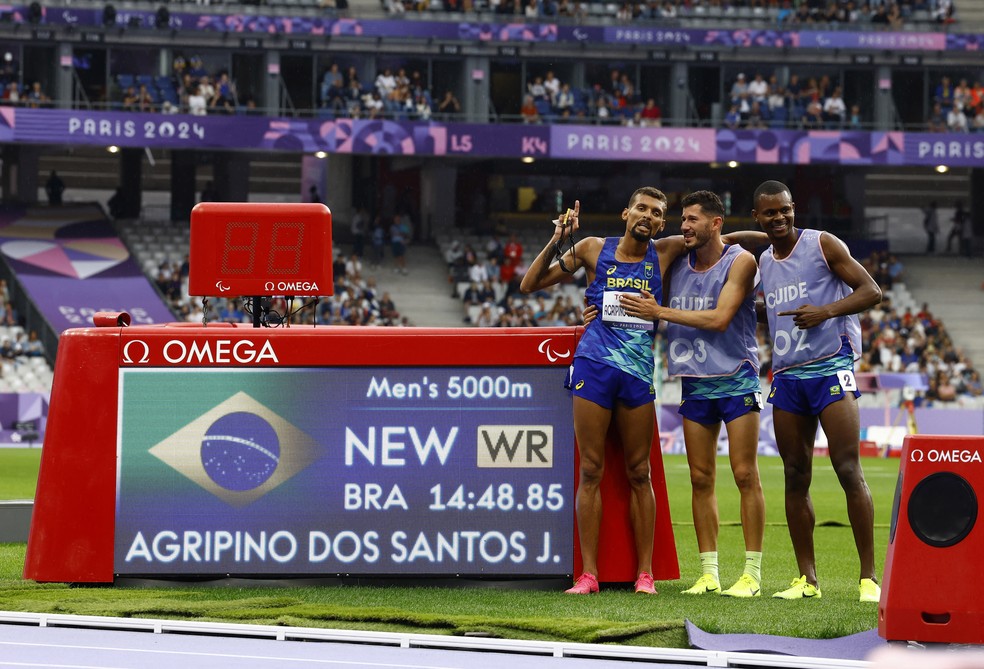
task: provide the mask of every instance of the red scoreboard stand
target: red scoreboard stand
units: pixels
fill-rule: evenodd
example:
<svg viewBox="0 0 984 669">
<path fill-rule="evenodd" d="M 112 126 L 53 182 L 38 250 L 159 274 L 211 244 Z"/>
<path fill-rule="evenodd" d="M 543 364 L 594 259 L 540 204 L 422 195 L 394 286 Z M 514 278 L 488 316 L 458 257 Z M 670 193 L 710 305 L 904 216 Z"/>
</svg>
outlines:
<svg viewBox="0 0 984 669">
<path fill-rule="evenodd" d="M 257 328 L 227 324 L 181 324 L 129 327 L 125 316 L 108 315 L 93 328 L 66 331 L 61 337 L 24 574 L 37 581 L 111 583 L 118 577 L 308 577 L 322 575 L 525 578 L 568 577 L 580 568 L 574 525 L 576 451 L 569 395 L 562 385 L 582 328 L 467 329 L 318 327 Z M 606 471 L 600 581 L 634 581 L 635 560 L 623 467 L 613 462 Z M 657 581 L 679 578 L 658 436 L 653 443 L 653 484 L 658 506 L 654 569 Z"/>
</svg>

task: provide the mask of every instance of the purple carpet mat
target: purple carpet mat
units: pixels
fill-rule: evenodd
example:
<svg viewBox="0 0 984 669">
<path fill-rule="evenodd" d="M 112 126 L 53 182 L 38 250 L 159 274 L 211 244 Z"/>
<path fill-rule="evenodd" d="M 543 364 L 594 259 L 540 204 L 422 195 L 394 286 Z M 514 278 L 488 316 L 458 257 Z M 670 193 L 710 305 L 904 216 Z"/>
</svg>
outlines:
<svg viewBox="0 0 984 669">
<path fill-rule="evenodd" d="M 691 647 L 702 650 L 739 652 L 770 653 L 804 657 L 810 657 L 852 660 L 864 660 L 871 652 L 887 645 L 886 641 L 878 636 L 877 630 L 871 630 L 847 636 L 830 639 L 811 639 L 754 634 L 716 634 L 705 632 L 686 619 L 685 626 Z"/>
</svg>

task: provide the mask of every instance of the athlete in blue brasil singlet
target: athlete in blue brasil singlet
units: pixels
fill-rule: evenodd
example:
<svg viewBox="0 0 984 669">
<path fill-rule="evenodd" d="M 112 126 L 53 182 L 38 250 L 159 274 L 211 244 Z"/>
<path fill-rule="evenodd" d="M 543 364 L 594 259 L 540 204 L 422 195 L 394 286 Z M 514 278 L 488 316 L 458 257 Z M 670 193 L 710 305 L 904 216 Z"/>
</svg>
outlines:
<svg viewBox="0 0 984 669">
<path fill-rule="evenodd" d="M 653 375 L 655 323 L 627 315 L 621 307 L 619 295 L 647 292 L 661 293 L 661 270 L 683 252 L 683 239 L 679 236 L 652 241 L 663 227 L 668 198 L 656 188 L 644 187 L 634 191 L 620 217 L 627 225 L 623 236 L 616 238 L 586 237 L 576 242 L 576 246 L 558 255 L 558 244 L 579 229 L 579 201 L 568 214 L 555 221 L 554 232 L 546 247 L 534 259 L 520 285 L 525 294 L 556 284 L 568 274 L 583 266 L 588 278 L 587 300 L 601 310 L 601 316 L 587 327 L 576 351 L 569 382 L 572 391 L 574 427 L 579 449 L 580 478 L 577 493 L 576 512 L 583 570 L 569 593 L 586 594 L 598 591 L 597 552 L 601 518 L 600 482 L 603 472 L 605 439 L 612 421 L 618 426 L 632 498 L 630 506 L 637 560 L 636 592 L 655 594 L 652 565 L 656 505 L 650 478 L 650 453 L 655 431 Z"/>
<path fill-rule="evenodd" d="M 759 185 L 753 197 L 753 216 L 773 244 L 760 258 L 763 294 L 773 343 L 774 380 L 768 401 L 773 404 L 775 436 L 784 466 L 787 522 L 800 574 L 787 589 L 773 595 L 783 599 L 819 598 L 813 538 L 815 519 L 809 491 L 812 476 L 813 448 L 819 422 L 827 438 L 831 462 L 847 498 L 848 513 L 860 559 L 859 593 L 861 602 L 877 602 L 881 593 L 875 577 L 873 533 L 873 505 L 859 459 L 860 423 L 856 398 L 860 395 L 854 376 L 854 362 L 860 354 L 860 331 L 857 314 L 881 301 L 881 291 L 866 270 L 852 257 L 844 243 L 827 232 L 794 228 L 795 212 L 789 187 L 774 180 Z"/>
<path fill-rule="evenodd" d="M 655 400 L 655 390 L 653 386 L 654 366 L 653 348 L 656 329 L 654 322 L 626 315 L 618 298 L 625 293 L 639 293 L 642 289 L 657 295 L 662 294 L 659 259 L 653 244 L 648 244 L 643 260 L 636 262 L 620 262 L 614 257 L 621 238 L 606 238 L 596 264 L 595 277 L 585 290 L 585 301 L 599 310 L 601 317 L 588 324 L 575 352 L 575 369 L 579 368 L 578 361 L 593 362 L 619 372 L 627 374 L 641 381 L 643 385 L 633 384 L 640 392 L 637 397 L 618 397 L 625 403 L 635 406 Z M 578 395 L 611 409 L 616 398 L 607 394 L 596 374 L 571 379 L 572 390 Z"/>
</svg>

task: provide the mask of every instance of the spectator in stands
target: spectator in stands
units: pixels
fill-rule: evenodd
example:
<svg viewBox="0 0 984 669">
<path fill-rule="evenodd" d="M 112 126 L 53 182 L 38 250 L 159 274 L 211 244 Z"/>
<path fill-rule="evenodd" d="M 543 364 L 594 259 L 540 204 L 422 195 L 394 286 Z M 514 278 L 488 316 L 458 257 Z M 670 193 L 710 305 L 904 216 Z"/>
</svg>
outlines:
<svg viewBox="0 0 984 669">
<path fill-rule="evenodd" d="M 765 80 L 761 73 L 756 72 L 753 80 L 747 86 L 747 91 L 752 102 L 757 102 L 761 105 L 766 104 L 769 93 L 769 85 Z"/>
<path fill-rule="evenodd" d="M 345 262 L 345 276 L 350 279 L 361 279 L 363 268 L 360 256 L 353 252 Z"/>
<path fill-rule="evenodd" d="M 146 84 L 141 84 L 137 93 L 137 99 L 135 105 L 136 111 L 147 113 L 153 113 L 155 110 L 153 98 L 147 88 Z"/>
<path fill-rule="evenodd" d="M 378 74 L 375 80 L 375 89 L 378 93 L 380 99 L 387 100 L 392 92 L 396 87 L 396 80 L 390 68 L 386 68 Z"/>
<path fill-rule="evenodd" d="M 863 130 L 863 120 L 861 116 L 861 110 L 859 105 L 855 104 L 851 108 L 847 123 L 848 129 L 853 130 Z"/>
<path fill-rule="evenodd" d="M 949 23 L 953 23 L 954 7 L 952 0 L 935 0 L 933 14 L 933 18 L 939 23 L 947 24 Z"/>
<path fill-rule="evenodd" d="M 320 88 L 321 100 L 322 106 L 329 108 L 337 112 L 343 110 L 345 105 L 343 93 L 345 87 L 342 73 L 337 63 L 332 63 L 328 70 L 323 76 Z"/>
<path fill-rule="evenodd" d="M 934 102 L 939 104 L 944 112 L 949 110 L 953 103 L 953 88 L 949 76 L 943 76 L 940 83 L 937 86 L 934 92 Z"/>
<path fill-rule="evenodd" d="M 540 115 L 532 95 L 527 94 L 524 98 L 520 111 L 521 118 L 524 124 L 538 124 L 542 122 Z"/>
<path fill-rule="evenodd" d="M 953 102 L 954 106 L 960 105 L 965 111 L 971 106 L 971 90 L 966 78 L 962 78 L 953 90 Z"/>
<path fill-rule="evenodd" d="M 390 243 L 394 259 L 394 266 L 393 271 L 405 275 L 409 274 L 406 264 L 406 249 L 412 237 L 412 229 L 409 223 L 409 217 L 405 212 L 395 216 L 389 230 Z"/>
<path fill-rule="evenodd" d="M 508 241 L 503 250 L 503 260 L 500 272 L 501 281 L 507 284 L 511 282 L 516 274 L 518 269 L 522 262 L 524 250 L 522 245 L 515 233 L 511 233 Z"/>
<path fill-rule="evenodd" d="M 12 81 L 4 88 L 2 100 L 3 104 L 12 105 L 18 105 L 20 102 L 20 92 L 18 82 Z"/>
<path fill-rule="evenodd" d="M 207 114 L 207 101 L 202 91 L 201 84 L 195 88 L 194 91 L 187 99 L 188 112 L 192 115 L 196 115 L 203 116 Z"/>
<path fill-rule="evenodd" d="M 769 91 L 766 102 L 770 111 L 774 114 L 776 109 L 781 108 L 785 108 L 786 104 L 786 92 L 784 87 L 779 84 L 777 75 L 771 75 L 769 82 Z"/>
<path fill-rule="evenodd" d="M 942 133 L 947 131 L 946 115 L 943 112 L 941 103 L 934 103 L 934 104 L 927 122 L 927 130 L 930 132 Z"/>
<path fill-rule="evenodd" d="M 556 105 L 557 98 L 560 92 L 562 85 L 560 81 L 552 70 L 548 70 L 542 84 L 546 90 L 547 95 L 552 105 Z"/>
<path fill-rule="evenodd" d="M 616 69 L 612 69 L 610 72 L 610 77 L 607 90 L 607 93 L 611 95 L 621 91 L 622 87 L 622 78 L 620 70 Z"/>
<path fill-rule="evenodd" d="M 43 90 L 40 82 L 35 81 L 26 96 L 26 106 L 33 108 L 38 108 L 46 106 L 50 103 L 50 98 Z"/>
<path fill-rule="evenodd" d="M 951 218 L 952 225 L 947 239 L 946 252 L 950 253 L 953 242 L 956 241 L 957 247 L 957 252 L 959 252 L 961 246 L 965 228 L 968 228 L 970 220 L 969 215 L 962 201 L 958 200 L 955 204 L 954 212 Z"/>
<path fill-rule="evenodd" d="M 972 110 L 976 112 L 983 108 L 984 108 L 984 84 L 982 84 L 980 80 L 975 80 L 973 87 L 970 88 L 970 105 Z"/>
<path fill-rule="evenodd" d="M 199 93 L 205 100 L 207 106 L 212 107 L 217 94 L 215 87 L 208 76 L 201 76 L 199 79 Z"/>
<path fill-rule="evenodd" d="M 646 127 L 661 127 L 661 121 L 662 115 L 660 107 L 656 103 L 655 98 L 649 98 L 641 112 L 642 125 Z"/>
<path fill-rule="evenodd" d="M 965 133 L 969 131 L 969 125 L 968 120 L 961 104 L 955 102 L 948 113 L 946 122 L 948 131 L 956 133 Z"/>
<path fill-rule="evenodd" d="M 65 185 L 63 181 L 58 175 L 56 171 L 52 170 L 45 185 L 45 189 L 48 199 L 49 205 L 54 206 L 59 206 L 62 204 Z"/>
<path fill-rule="evenodd" d="M 124 93 L 122 99 L 122 106 L 124 111 L 136 111 L 139 98 L 135 86 L 129 86 Z"/>
<path fill-rule="evenodd" d="M 890 19 L 887 8 L 885 4 L 880 4 L 875 8 L 875 12 L 869 22 L 878 29 L 887 29 L 890 23 Z"/>
<path fill-rule="evenodd" d="M 197 81 L 192 78 L 190 74 L 184 73 L 178 81 L 179 82 L 177 90 L 180 105 L 183 109 L 188 110 L 189 106 L 188 100 L 190 96 L 195 94 L 197 87 Z"/>
<path fill-rule="evenodd" d="M 740 106 L 742 97 L 747 100 L 748 86 L 744 73 L 738 73 L 736 80 L 733 84 L 730 91 L 730 99 L 732 103 Z"/>
<path fill-rule="evenodd" d="M 802 127 L 805 129 L 822 129 L 824 124 L 823 111 L 821 104 L 815 100 L 811 100 L 807 105 L 801 120 Z"/>
<path fill-rule="evenodd" d="M 984 132 L 984 105 L 982 105 L 977 107 L 976 113 L 972 121 L 972 128 L 975 133 L 980 133 Z"/>
<path fill-rule="evenodd" d="M 360 118 L 362 110 L 362 91 L 360 83 L 357 77 L 350 78 L 343 97 L 345 101 L 346 109 L 348 115 L 353 118 Z"/>
<path fill-rule="evenodd" d="M 729 110 L 726 114 L 723 121 L 724 126 L 731 129 L 737 129 L 743 127 L 743 121 L 737 104 L 733 103 L 730 106 Z"/>
<path fill-rule="evenodd" d="M 235 108 L 237 103 L 237 97 L 234 83 L 230 79 L 228 73 L 223 71 L 219 75 L 216 85 L 216 92 L 214 97 L 210 106 L 214 109 L 218 109 L 230 114 L 235 112 Z"/>
<path fill-rule="evenodd" d="M 826 122 L 827 128 L 838 129 L 843 128 L 846 118 L 847 108 L 842 96 L 840 87 L 835 87 L 830 96 L 826 98 L 823 104 L 823 116 Z"/>
<path fill-rule="evenodd" d="M 554 108 L 560 116 L 565 117 L 569 116 L 574 106 L 575 102 L 574 95 L 569 84 L 563 83 L 555 98 Z"/>
<path fill-rule="evenodd" d="M 745 127 L 749 129 L 763 129 L 767 127 L 762 114 L 762 109 L 759 102 L 752 102 L 750 110 L 745 123 Z"/>
<path fill-rule="evenodd" d="M 542 77 L 534 77 L 533 81 L 527 84 L 527 92 L 533 101 L 544 100 L 550 100 L 546 87 L 544 86 Z"/>
<path fill-rule="evenodd" d="M 595 102 L 595 116 L 599 124 L 605 124 L 611 121 L 612 111 L 609 104 L 608 96 L 602 95 Z"/>
<path fill-rule="evenodd" d="M 461 104 L 451 90 L 447 90 L 439 104 L 437 110 L 443 120 L 450 120 L 454 118 L 454 115 L 460 114 L 461 110 Z"/>
<path fill-rule="evenodd" d="M 365 117 L 369 119 L 374 119 L 382 116 L 385 111 L 385 105 L 378 90 L 375 90 L 370 93 L 362 96 L 362 109 L 365 113 Z"/>
<path fill-rule="evenodd" d="M 40 357 L 44 355 L 44 346 L 38 335 L 37 331 L 32 329 L 24 346 L 24 355 L 31 357 Z"/>
</svg>

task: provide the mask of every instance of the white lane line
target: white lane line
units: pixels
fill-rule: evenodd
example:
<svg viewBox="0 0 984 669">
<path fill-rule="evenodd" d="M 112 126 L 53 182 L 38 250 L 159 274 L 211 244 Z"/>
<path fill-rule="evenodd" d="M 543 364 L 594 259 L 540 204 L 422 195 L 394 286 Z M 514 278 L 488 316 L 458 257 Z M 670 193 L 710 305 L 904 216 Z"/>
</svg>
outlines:
<svg viewBox="0 0 984 669">
<path fill-rule="evenodd" d="M 391 667 L 397 669 L 459 669 L 458 667 L 438 665 L 398 664 L 390 662 L 371 662 L 351 660 L 338 660 L 307 658 L 292 658 L 281 656 L 265 656 L 222 653 L 212 653 L 104 646 L 90 646 L 50 643 L 37 643 L 0 641 L 0 646 L 38 647 L 48 649 L 64 649 L 112 652 L 125 652 L 198 657 L 219 658 L 253 660 L 266 660 L 280 662 L 300 662 L 333 665 L 361 666 L 370 667 Z M 33 666 L 72 667 L 76 665 L 28 665 L 23 666 Z M 4 666 L 4 661 L 0 660 L 0 666 Z M 97 667 L 91 669 L 101 669 Z"/>
</svg>

